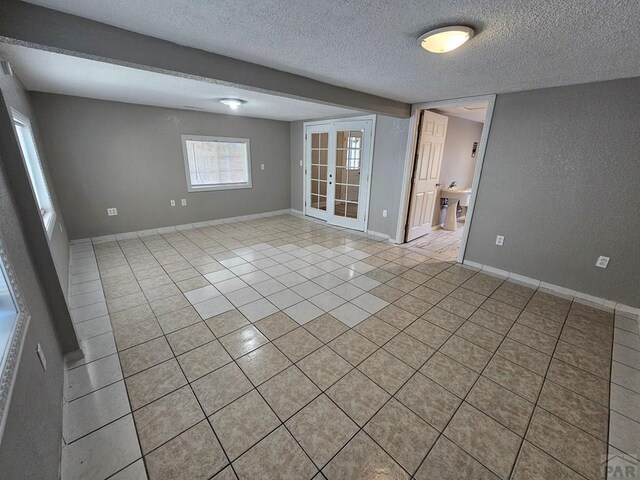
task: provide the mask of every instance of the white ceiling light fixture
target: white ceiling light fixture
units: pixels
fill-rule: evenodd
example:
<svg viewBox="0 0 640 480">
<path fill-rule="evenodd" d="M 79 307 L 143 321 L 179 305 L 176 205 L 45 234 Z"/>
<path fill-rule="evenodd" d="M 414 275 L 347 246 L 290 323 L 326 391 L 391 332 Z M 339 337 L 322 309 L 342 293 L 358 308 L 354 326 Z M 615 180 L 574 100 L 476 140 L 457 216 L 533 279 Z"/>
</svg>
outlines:
<svg viewBox="0 0 640 480">
<path fill-rule="evenodd" d="M 227 106 L 232 110 L 236 110 L 241 106 L 247 102 L 244 100 L 233 98 L 223 98 L 225 99 L 220 99 L 220 103 L 221 103 Z"/>
<path fill-rule="evenodd" d="M 441 28 L 435 29 L 425 33 L 419 39 L 419 44 L 426 50 L 433 53 L 444 53 L 452 51 L 458 48 L 469 40 L 474 36 L 474 30 L 465 26 L 449 26 Z"/>
</svg>

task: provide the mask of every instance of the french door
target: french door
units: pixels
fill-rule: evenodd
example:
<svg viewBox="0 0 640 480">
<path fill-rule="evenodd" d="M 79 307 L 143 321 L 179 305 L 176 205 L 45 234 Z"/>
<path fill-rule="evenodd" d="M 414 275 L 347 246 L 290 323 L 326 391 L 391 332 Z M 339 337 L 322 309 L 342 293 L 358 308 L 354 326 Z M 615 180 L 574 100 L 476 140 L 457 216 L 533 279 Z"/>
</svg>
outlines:
<svg viewBox="0 0 640 480">
<path fill-rule="evenodd" d="M 373 120 L 355 120 L 333 121 L 305 126 L 305 214 L 326 221 L 330 224 L 364 231 L 366 224 L 368 205 L 369 184 L 372 150 Z"/>
</svg>

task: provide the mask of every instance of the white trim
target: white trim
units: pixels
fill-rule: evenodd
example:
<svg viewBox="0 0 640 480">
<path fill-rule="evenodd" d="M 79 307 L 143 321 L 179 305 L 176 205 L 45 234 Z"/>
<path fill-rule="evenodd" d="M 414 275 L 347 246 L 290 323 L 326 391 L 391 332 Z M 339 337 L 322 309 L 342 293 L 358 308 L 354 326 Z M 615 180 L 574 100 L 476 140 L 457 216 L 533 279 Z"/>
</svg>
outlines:
<svg viewBox="0 0 640 480">
<path fill-rule="evenodd" d="M 511 273 L 510 276 L 511 280 L 516 283 L 534 288 L 538 288 L 541 282 L 538 280 L 525 276 L 513 273 Z"/>
<path fill-rule="evenodd" d="M 479 269 L 483 269 L 482 268 L 483 265 L 479 263 L 470 261 L 469 260 L 465 260 L 462 264 L 471 268 Z"/>
<path fill-rule="evenodd" d="M 250 139 L 246 138 L 219 137 L 215 136 L 196 135 L 181 134 L 181 140 L 187 185 L 188 192 L 192 193 L 223 190 L 246 189 L 252 188 L 252 167 L 250 149 Z M 199 185 L 193 186 L 191 178 L 186 143 L 189 140 L 228 143 L 241 143 L 246 145 L 247 181 L 238 183 L 228 183 Z"/>
<path fill-rule="evenodd" d="M 510 274 L 510 273 L 504 270 L 493 267 L 488 266 L 483 264 L 482 268 L 482 272 L 495 277 L 505 279 L 509 278 Z"/>
<path fill-rule="evenodd" d="M 541 281 L 540 284 L 539 289 L 546 292 L 550 293 L 552 292 L 558 296 L 566 298 L 571 298 L 576 297 L 579 292 L 577 292 L 574 290 L 556 285 Z"/>
<path fill-rule="evenodd" d="M 411 187 L 411 179 L 413 172 L 418 135 L 418 127 L 420 115 L 422 110 L 461 104 L 487 102 L 487 110 L 477 154 L 469 205 L 467 209 L 463 234 L 458 259 L 458 263 L 463 263 L 465 253 L 480 179 L 495 103 L 496 95 L 484 95 L 482 96 L 469 97 L 422 103 L 412 105 L 412 109 L 404 169 L 396 234 L 396 243 L 403 243 L 405 236 L 405 227 L 407 220 Z"/>
<path fill-rule="evenodd" d="M 307 221 L 337 229 L 347 231 L 351 234 L 366 237 L 374 237 L 374 239 L 382 241 L 389 240 L 389 236 L 383 233 L 372 231 L 363 232 L 343 227 L 327 224 L 327 222 L 310 217 L 295 209 L 283 209 L 281 210 L 226 218 L 181 225 L 164 227 L 139 231 L 128 232 L 88 238 L 76 240 L 72 240 L 70 244 L 82 244 L 90 242 L 95 243 L 101 243 L 155 235 L 211 226 L 234 223 L 249 220 L 265 218 L 282 215 L 290 215 L 295 217 L 302 218 Z"/>
<path fill-rule="evenodd" d="M 274 216 L 289 214 L 300 214 L 299 210 L 283 209 L 274 211 L 246 215 L 212 220 L 174 226 L 169 226 L 138 231 L 125 232 L 76 240 L 71 240 L 71 244 L 92 242 L 95 243 L 103 243 L 113 241 L 144 237 L 165 233 L 170 233 L 216 225 L 233 223 L 255 219 L 266 218 Z"/>
<path fill-rule="evenodd" d="M 30 322 L 30 314 L 24 301 L 10 261 L 0 238 L 0 262 L 2 263 L 10 291 L 15 301 L 17 313 L 10 335 L 10 338 L 4 359 L 0 365 L 0 444 L 2 439 L 4 429 L 20 360 L 28 327 Z"/>
<path fill-rule="evenodd" d="M 307 121 L 303 122 L 303 130 L 308 125 L 318 125 L 335 123 L 356 121 L 365 120 L 375 120 L 376 114 L 370 114 L 352 117 L 354 116 L 340 118 L 326 119 L 321 120 Z"/>
<path fill-rule="evenodd" d="M 389 235 L 381 232 L 377 232 L 372 230 L 367 230 L 366 233 L 373 236 L 378 237 L 384 240 L 388 240 L 390 239 Z"/>
<path fill-rule="evenodd" d="M 70 245 L 74 245 L 89 244 L 91 243 L 91 238 L 82 238 L 80 239 L 70 240 Z"/>
<path fill-rule="evenodd" d="M 42 162 L 34 131 L 29 118 L 17 110 L 10 107 L 14 132 L 23 159 L 23 163 L 26 168 L 29 181 L 36 204 L 40 213 L 40 218 L 48 240 L 52 238 L 57 216 L 48 182 Z M 27 130 L 31 139 L 33 146 L 33 159 L 27 158 L 27 152 L 25 152 L 15 124 L 19 124 Z M 46 194 L 49 205 L 43 207 L 38 199 L 39 195 L 42 196 L 42 193 Z M 37 163 L 37 165 L 30 165 L 30 160 Z M 33 178 L 38 176 L 38 172 L 42 178 Z M 44 193 L 38 191 L 44 189 Z"/>
<path fill-rule="evenodd" d="M 504 278 L 508 281 L 536 289 L 553 295 L 607 311 L 616 313 L 615 315 L 623 316 L 640 322 L 640 308 L 629 306 L 616 301 L 594 296 L 586 293 L 577 291 L 564 287 L 528 277 L 494 267 L 466 260 L 463 264 L 474 268 L 480 268 L 483 273 Z"/>
</svg>

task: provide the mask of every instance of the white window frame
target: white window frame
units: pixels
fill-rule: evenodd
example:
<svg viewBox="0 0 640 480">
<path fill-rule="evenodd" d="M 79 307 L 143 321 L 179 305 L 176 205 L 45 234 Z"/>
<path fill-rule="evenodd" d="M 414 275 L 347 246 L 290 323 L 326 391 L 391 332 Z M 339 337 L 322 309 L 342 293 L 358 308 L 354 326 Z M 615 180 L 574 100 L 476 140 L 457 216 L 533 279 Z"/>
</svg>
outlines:
<svg viewBox="0 0 640 480">
<path fill-rule="evenodd" d="M 250 155 L 250 140 L 246 138 L 216 137 L 212 136 L 181 135 L 181 138 L 188 192 L 195 192 L 242 189 L 252 188 L 251 153 Z M 233 143 L 244 143 L 246 146 L 247 175 L 248 174 L 247 182 L 218 184 L 196 185 L 192 185 L 186 144 L 188 140 L 199 141 Z"/>
<path fill-rule="evenodd" d="M 12 108 L 11 110 L 16 136 L 18 141 L 25 166 L 26 166 L 31 186 L 39 209 L 42 222 L 48 237 L 50 239 L 52 235 L 56 220 L 56 213 L 38 150 L 38 148 L 29 118 L 16 110 Z M 18 132 L 18 127 L 22 127 L 28 134 L 30 138 L 30 145 L 23 145 Z"/>
<path fill-rule="evenodd" d="M 27 328 L 30 320 L 30 316 L 22 297 L 12 268 L 0 237 L 0 275 L 7 288 L 7 292 L 0 293 L 7 298 L 9 305 L 13 305 L 13 312 L 10 306 L 3 316 L 0 312 L 1 321 L 6 323 L 7 328 L 2 328 L 5 332 L 0 339 L 0 443 L 3 434 L 19 361 L 21 355 Z"/>
</svg>

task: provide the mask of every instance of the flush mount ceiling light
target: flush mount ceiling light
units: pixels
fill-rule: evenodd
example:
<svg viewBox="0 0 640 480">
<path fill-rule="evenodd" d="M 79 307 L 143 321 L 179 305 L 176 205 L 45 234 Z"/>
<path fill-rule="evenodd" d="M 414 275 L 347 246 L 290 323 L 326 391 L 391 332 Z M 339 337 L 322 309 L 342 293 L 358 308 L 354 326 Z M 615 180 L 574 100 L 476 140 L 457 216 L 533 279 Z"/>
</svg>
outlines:
<svg viewBox="0 0 640 480">
<path fill-rule="evenodd" d="M 221 103 L 227 106 L 233 110 L 237 109 L 242 105 L 246 103 L 246 101 L 244 100 L 232 98 L 225 98 L 220 100 L 220 104 Z"/>
<path fill-rule="evenodd" d="M 472 38 L 474 34 L 474 30 L 465 26 L 449 26 L 429 31 L 419 38 L 419 44 L 426 50 L 433 53 L 445 53 L 456 49 Z"/>
</svg>

